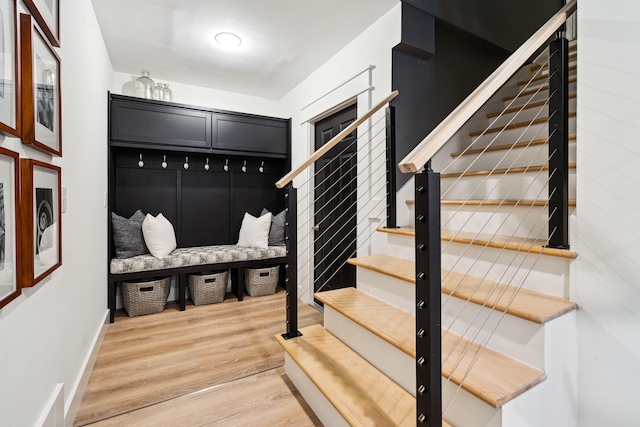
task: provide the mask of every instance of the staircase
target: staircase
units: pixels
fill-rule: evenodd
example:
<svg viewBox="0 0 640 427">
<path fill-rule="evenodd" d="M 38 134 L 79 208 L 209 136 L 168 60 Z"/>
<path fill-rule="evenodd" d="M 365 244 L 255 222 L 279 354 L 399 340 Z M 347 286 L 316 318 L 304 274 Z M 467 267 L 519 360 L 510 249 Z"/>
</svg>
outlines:
<svg viewBox="0 0 640 427">
<path fill-rule="evenodd" d="M 548 233 L 548 109 L 548 72 L 544 53 L 534 64 L 523 67 L 452 139 L 458 142 L 433 158 L 433 167 L 445 171 L 441 174 L 442 318 L 442 360 L 443 426 L 576 426 L 576 304 L 569 300 L 570 274 L 575 251 L 546 247 Z M 373 249 L 373 255 L 352 257 L 348 262 L 357 268 L 357 286 L 318 293 L 314 297 L 324 304 L 324 324 L 300 329 L 302 336 L 288 340 L 275 336 L 285 350 L 286 373 L 325 426 L 416 426 L 416 252 L 414 200 L 405 201 L 409 220 L 402 228 L 377 228 L 379 245 Z M 575 208 L 575 105 L 576 45 L 570 47 L 570 138 L 570 208 Z"/>
</svg>

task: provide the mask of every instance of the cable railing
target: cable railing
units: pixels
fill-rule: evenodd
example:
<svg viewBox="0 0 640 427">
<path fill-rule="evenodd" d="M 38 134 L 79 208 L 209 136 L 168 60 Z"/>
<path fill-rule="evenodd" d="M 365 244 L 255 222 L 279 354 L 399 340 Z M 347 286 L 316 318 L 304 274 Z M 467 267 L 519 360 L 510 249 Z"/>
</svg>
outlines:
<svg viewBox="0 0 640 427">
<path fill-rule="evenodd" d="M 569 176 L 569 84 L 576 81 L 569 77 L 569 44 L 563 33 L 565 24 L 578 7 L 575 1 L 569 3 L 545 24 L 398 164 L 402 172 L 420 172 L 415 175 L 416 313 L 416 392 L 418 425 L 438 426 L 482 356 L 510 308 L 544 253 L 550 249 L 568 249 Z M 515 89 L 515 94 L 501 100 L 505 102 L 498 112 L 488 115 L 488 125 L 482 131 L 469 133 L 469 142 L 447 162 L 443 160 L 452 139 L 460 142 L 480 110 L 507 89 Z M 441 201 L 457 207 L 441 211 Z M 547 42 L 549 47 L 538 58 L 534 57 Z M 447 268 L 442 267 L 443 254 L 447 255 Z M 446 337 L 447 351 L 441 350 Z M 539 66 L 525 65 L 536 60 Z M 443 401 L 445 386 L 448 398 Z M 451 251 L 453 243 L 458 245 L 455 251 Z M 446 291 L 439 286 L 446 282 Z"/>
<path fill-rule="evenodd" d="M 349 259 L 356 256 L 371 244 L 371 237 L 376 230 L 369 225 L 372 217 L 389 225 L 395 218 L 395 151 L 393 130 L 394 122 L 393 107 L 388 107 L 385 114 L 375 115 L 397 96 L 398 92 L 394 91 L 344 129 L 293 170 L 276 183 L 277 188 L 284 188 L 286 205 L 285 236 L 287 254 L 286 273 L 286 331 L 282 336 L 287 339 L 299 336 L 297 313 L 298 284 L 307 284 L 313 293 L 335 288 L 355 285 L 355 268 L 348 263 Z M 297 178 L 298 189 L 292 183 Z"/>
</svg>

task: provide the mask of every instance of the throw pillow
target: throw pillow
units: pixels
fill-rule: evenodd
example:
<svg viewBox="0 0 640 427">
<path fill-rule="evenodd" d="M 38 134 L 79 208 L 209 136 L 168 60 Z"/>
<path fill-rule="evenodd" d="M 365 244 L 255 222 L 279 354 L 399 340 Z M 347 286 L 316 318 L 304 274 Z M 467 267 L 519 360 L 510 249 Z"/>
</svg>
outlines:
<svg viewBox="0 0 640 427">
<path fill-rule="evenodd" d="M 271 226 L 269 233 L 268 244 L 270 246 L 285 246 L 285 227 L 286 213 L 284 210 L 272 217 Z M 263 208 L 261 216 L 270 212 L 265 208 Z"/>
<path fill-rule="evenodd" d="M 121 259 L 149 253 L 144 241 L 142 230 L 142 224 L 146 216 L 138 209 L 131 217 L 127 219 L 112 212 L 112 231 L 116 257 Z"/>
<path fill-rule="evenodd" d="M 268 248 L 268 243 L 269 231 L 271 224 L 272 214 L 268 213 L 258 218 L 255 217 L 246 212 L 243 219 L 239 235 L 238 246 L 261 248 Z"/>
<path fill-rule="evenodd" d="M 177 246 L 174 228 L 170 222 L 160 213 L 155 217 L 149 214 L 147 214 L 142 225 L 142 230 L 145 242 L 151 254 L 157 258 L 162 259 L 171 253 Z"/>
</svg>

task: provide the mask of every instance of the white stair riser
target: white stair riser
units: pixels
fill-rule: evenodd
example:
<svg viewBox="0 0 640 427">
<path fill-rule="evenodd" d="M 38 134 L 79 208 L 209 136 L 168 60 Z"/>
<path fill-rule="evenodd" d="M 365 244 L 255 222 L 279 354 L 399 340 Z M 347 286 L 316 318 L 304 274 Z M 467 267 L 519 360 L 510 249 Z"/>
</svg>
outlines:
<svg viewBox="0 0 640 427">
<path fill-rule="evenodd" d="M 386 302 L 409 313 L 415 314 L 415 284 L 364 268 L 358 266 L 357 271 L 357 289 Z"/>
<path fill-rule="evenodd" d="M 535 140 L 548 137 L 549 133 L 549 129 L 548 122 L 536 124 L 529 124 L 530 121 L 522 120 L 528 124 L 521 127 L 510 129 L 506 129 L 494 132 L 490 132 L 477 136 L 470 136 L 473 145 L 480 147 L 496 144 L 500 145 L 518 142 Z M 576 134 L 576 117 L 569 117 L 569 134 Z"/>
<path fill-rule="evenodd" d="M 316 415 L 325 426 L 350 427 L 349 423 L 344 419 L 324 395 L 307 376 L 296 362 L 285 352 L 285 372 L 302 396 L 306 402 L 311 408 Z"/>
<path fill-rule="evenodd" d="M 325 305 L 324 320 L 324 325 L 326 329 L 365 359 L 406 390 L 415 396 L 416 392 L 415 361 L 413 357 L 403 352 L 396 347 L 329 307 Z"/>
<path fill-rule="evenodd" d="M 515 100 L 510 100 L 504 101 L 505 106 L 513 107 L 518 105 L 522 105 L 527 103 L 540 101 L 548 98 L 548 89 L 544 89 L 530 95 L 516 97 Z M 569 84 L 569 93 L 573 93 L 576 92 L 577 82 L 573 82 Z M 541 85 L 537 85 L 532 87 L 526 90 L 532 89 L 531 90 L 537 89 Z M 513 93 L 515 94 L 519 93 L 519 91 Z"/>
<path fill-rule="evenodd" d="M 532 146 L 493 151 L 487 151 L 477 154 L 464 155 L 453 159 L 451 164 L 446 169 L 446 173 L 482 170 L 504 169 L 515 167 L 526 167 L 530 165 L 543 165 L 548 163 L 549 155 L 549 144 L 531 145 Z M 569 162 L 576 162 L 576 144 L 574 140 L 569 142 Z M 481 149 L 482 147 L 473 145 L 472 149 Z M 499 145 L 499 141 L 493 145 Z"/>
<path fill-rule="evenodd" d="M 571 259 L 554 256 L 529 253 L 451 242 L 442 242 L 442 268 L 491 280 L 566 298 L 569 297 Z"/>
<path fill-rule="evenodd" d="M 544 326 L 524 319 L 487 308 L 477 304 L 453 297 L 442 295 L 442 327 L 475 342 L 542 370 L 545 366 L 544 355 Z"/>
<path fill-rule="evenodd" d="M 541 106 L 521 109 L 521 110 L 510 113 L 503 114 L 498 117 L 487 118 L 487 126 L 491 127 L 495 127 L 509 124 L 510 123 L 516 123 L 537 118 L 545 117 L 549 117 L 548 110 L 548 104 Z M 577 103 L 576 97 L 569 98 L 569 112 L 575 112 Z M 507 102 L 501 111 L 517 107 L 515 105 L 510 106 Z"/>
<path fill-rule="evenodd" d="M 451 382 L 447 383 L 444 377 L 442 383 L 444 387 L 443 392 L 443 417 L 453 425 L 457 427 L 502 427 L 502 408 L 496 409 L 477 398 L 470 393 Z"/>
<path fill-rule="evenodd" d="M 549 171 L 543 170 L 533 172 L 498 174 L 474 176 L 468 176 L 445 178 L 441 179 L 441 193 L 443 199 L 454 200 L 464 200 L 469 199 L 482 200 L 486 199 L 493 200 L 507 199 L 524 200 L 548 199 L 548 187 Z M 575 185 L 575 169 L 569 169 L 569 199 L 575 199 L 576 192 Z"/>
<path fill-rule="evenodd" d="M 394 257 L 414 261 L 415 259 L 415 252 L 414 237 L 389 233 L 380 233 L 385 235 L 386 241 L 384 246 L 385 250 L 384 254 Z M 415 217 L 412 212 L 411 218 L 415 221 Z M 413 212 L 413 205 L 410 205 L 412 209 Z"/>
</svg>

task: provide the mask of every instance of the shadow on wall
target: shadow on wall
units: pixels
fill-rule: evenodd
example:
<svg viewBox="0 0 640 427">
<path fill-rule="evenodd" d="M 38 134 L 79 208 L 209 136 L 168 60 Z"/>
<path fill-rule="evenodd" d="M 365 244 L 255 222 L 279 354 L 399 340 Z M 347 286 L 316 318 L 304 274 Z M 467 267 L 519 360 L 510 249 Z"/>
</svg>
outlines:
<svg viewBox="0 0 640 427">
<path fill-rule="evenodd" d="M 131 80 L 127 82 L 122 85 L 121 94 L 124 95 L 131 96 L 135 96 L 135 84 L 136 76 L 131 76 Z"/>
</svg>

